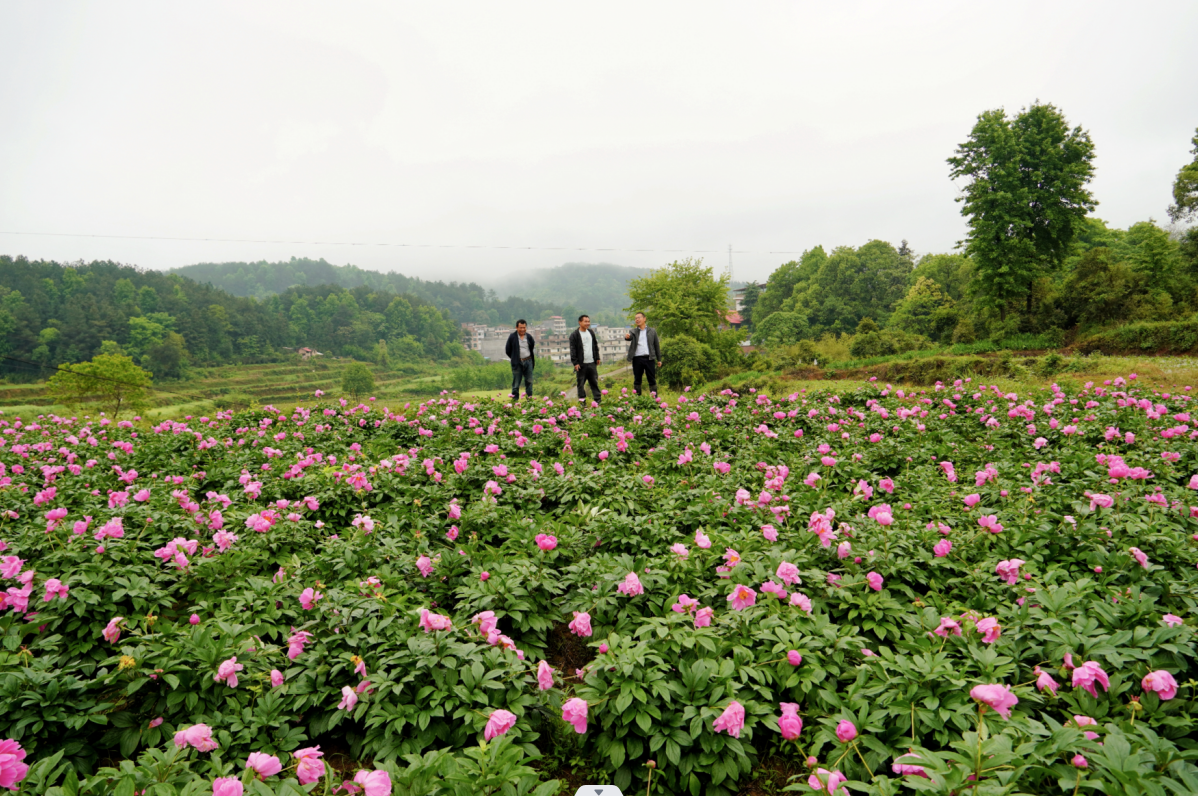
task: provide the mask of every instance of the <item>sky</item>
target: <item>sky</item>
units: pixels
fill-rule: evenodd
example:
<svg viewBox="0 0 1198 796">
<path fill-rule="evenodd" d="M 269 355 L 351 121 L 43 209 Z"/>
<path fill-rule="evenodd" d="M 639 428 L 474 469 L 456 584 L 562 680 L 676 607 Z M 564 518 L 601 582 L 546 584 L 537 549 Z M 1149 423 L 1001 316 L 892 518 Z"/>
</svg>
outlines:
<svg viewBox="0 0 1198 796">
<path fill-rule="evenodd" d="M 202 262 L 311 257 L 429 279 L 487 281 L 565 262 L 605 262 L 652 268 L 690 255 L 723 270 L 731 247 L 735 279 L 761 279 L 808 248 L 906 240 L 917 253 L 950 251 L 966 232 L 946 163 L 982 111 L 1051 101 L 1096 141 L 1095 214 L 1120 228 L 1152 217 L 1165 222 L 1172 180 L 1187 161 L 1198 118 L 1198 2 L 769 2 L 421 3 L 379 2 L 5 2 L 0 3 L 0 109 L 0 253 L 64 261 L 107 259 L 159 270 Z"/>
</svg>

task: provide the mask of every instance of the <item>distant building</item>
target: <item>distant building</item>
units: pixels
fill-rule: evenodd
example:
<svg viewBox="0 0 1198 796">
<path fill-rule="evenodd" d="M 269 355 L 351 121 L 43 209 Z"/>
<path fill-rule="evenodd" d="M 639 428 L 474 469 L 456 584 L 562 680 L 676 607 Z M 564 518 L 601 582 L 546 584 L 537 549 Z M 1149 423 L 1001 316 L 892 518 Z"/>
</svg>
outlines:
<svg viewBox="0 0 1198 796">
<path fill-rule="evenodd" d="M 561 316 L 551 316 L 549 319 L 550 329 L 553 334 L 567 334 L 567 324 L 565 319 Z"/>
<path fill-rule="evenodd" d="M 734 309 L 736 313 L 740 313 L 743 309 L 743 305 L 744 295 L 750 285 L 746 285 L 746 286 L 733 291 L 732 292 L 734 303 Z M 758 284 L 757 287 L 762 290 L 766 289 L 766 284 Z"/>
<path fill-rule="evenodd" d="M 322 353 L 307 347 L 299 348 L 297 352 L 302 360 L 306 361 L 316 357 L 324 356 Z"/>
</svg>

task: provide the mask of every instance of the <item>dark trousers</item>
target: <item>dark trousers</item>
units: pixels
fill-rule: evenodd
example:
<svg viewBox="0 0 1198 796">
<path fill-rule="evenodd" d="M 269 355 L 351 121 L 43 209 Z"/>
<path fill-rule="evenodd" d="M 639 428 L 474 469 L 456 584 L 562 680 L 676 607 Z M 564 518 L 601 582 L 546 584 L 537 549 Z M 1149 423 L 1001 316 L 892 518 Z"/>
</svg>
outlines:
<svg viewBox="0 0 1198 796">
<path fill-rule="evenodd" d="M 656 372 L 656 363 L 651 356 L 638 356 L 633 359 L 634 390 L 637 395 L 641 395 L 642 374 L 646 375 L 648 379 L 650 393 L 657 393 Z"/>
<path fill-rule="evenodd" d="M 576 373 L 578 396 L 579 400 L 586 400 L 585 384 L 589 383 L 593 400 L 600 403 L 602 399 L 599 387 L 597 375 L 597 363 L 585 363 L 580 365 Z"/>
<path fill-rule="evenodd" d="M 511 393 L 513 402 L 517 402 L 519 397 L 519 392 L 521 381 L 523 380 L 527 397 L 532 398 L 534 362 L 531 358 L 518 364 L 513 363 L 512 367 L 513 381 Z"/>
</svg>

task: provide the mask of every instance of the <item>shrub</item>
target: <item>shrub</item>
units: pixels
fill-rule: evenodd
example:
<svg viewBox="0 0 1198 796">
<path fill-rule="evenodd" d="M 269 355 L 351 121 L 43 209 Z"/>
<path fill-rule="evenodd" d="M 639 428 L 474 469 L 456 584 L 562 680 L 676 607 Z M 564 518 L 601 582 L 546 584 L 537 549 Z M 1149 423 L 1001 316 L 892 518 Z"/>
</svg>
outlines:
<svg viewBox="0 0 1198 796">
<path fill-rule="evenodd" d="M 356 399 L 373 391 L 375 387 L 373 375 L 369 367 L 362 363 L 355 362 L 349 365 L 343 373 L 341 386 L 343 391 Z"/>
<path fill-rule="evenodd" d="M 671 388 L 678 389 L 688 385 L 699 385 L 714 378 L 718 372 L 719 362 L 717 356 L 710 346 L 700 343 L 687 335 L 679 335 L 664 341 L 662 345 L 663 364 L 659 372 L 659 378 Z"/>
</svg>

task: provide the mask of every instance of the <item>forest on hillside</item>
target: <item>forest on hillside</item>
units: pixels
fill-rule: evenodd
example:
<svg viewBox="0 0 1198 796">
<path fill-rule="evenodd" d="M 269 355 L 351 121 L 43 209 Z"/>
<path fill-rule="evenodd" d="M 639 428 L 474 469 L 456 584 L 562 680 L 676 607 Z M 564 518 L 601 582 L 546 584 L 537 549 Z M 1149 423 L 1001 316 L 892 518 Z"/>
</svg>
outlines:
<svg viewBox="0 0 1198 796">
<path fill-rule="evenodd" d="M 12 358 L 0 360 L 0 374 L 16 380 L 43 377 L 56 365 L 85 361 L 100 353 L 125 353 L 160 379 L 180 377 L 187 366 L 271 361 L 305 345 L 327 354 L 379 361 L 472 360 L 461 346 L 458 325 L 450 315 L 419 296 L 362 286 L 347 289 L 331 285 L 291 288 L 262 300 L 240 297 L 174 273 L 148 271 L 108 261 L 68 264 L 0 256 L 0 354 Z"/>
<path fill-rule="evenodd" d="M 472 282 L 429 281 L 395 272 L 370 271 L 353 265 L 339 266 L 320 260 L 293 257 L 289 261 L 271 262 L 264 261 L 250 262 L 204 263 L 181 267 L 172 272 L 226 291 L 236 296 L 253 297 L 264 301 L 289 289 L 330 285 L 348 289 L 363 287 L 418 297 L 433 304 L 459 321 L 499 325 L 513 324 L 519 318 L 541 320 L 561 312 L 564 306 L 551 295 L 535 300 L 507 294 L 502 299 L 494 291 Z"/>
</svg>

